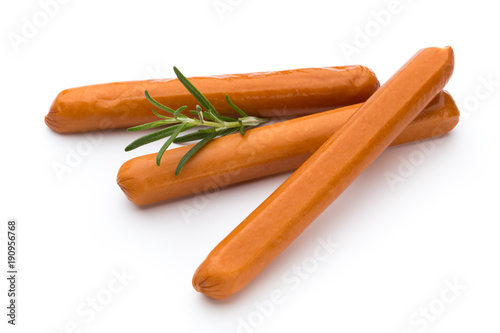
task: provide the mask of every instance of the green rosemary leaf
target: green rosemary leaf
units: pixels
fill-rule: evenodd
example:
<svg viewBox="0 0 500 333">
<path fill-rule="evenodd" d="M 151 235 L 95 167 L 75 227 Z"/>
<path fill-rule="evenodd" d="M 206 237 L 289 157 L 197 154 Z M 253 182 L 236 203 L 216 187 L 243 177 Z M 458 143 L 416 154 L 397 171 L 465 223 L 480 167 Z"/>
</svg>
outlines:
<svg viewBox="0 0 500 333">
<path fill-rule="evenodd" d="M 203 133 L 211 133 L 216 131 L 216 128 L 212 127 L 211 128 L 203 129 L 199 129 L 198 132 Z"/>
<path fill-rule="evenodd" d="M 128 128 L 127 127 L 127 131 L 138 131 L 155 127 L 158 127 L 166 124 L 162 123 L 160 122 L 162 121 L 154 121 L 156 122 L 152 122 L 141 125 Z"/>
<path fill-rule="evenodd" d="M 183 106 L 179 108 L 174 112 L 174 118 L 176 118 L 177 119 L 181 113 L 181 112 L 187 108 L 187 106 Z"/>
<path fill-rule="evenodd" d="M 230 128 L 223 130 L 219 131 L 219 136 L 222 137 L 233 133 L 238 131 L 240 129 L 238 128 Z"/>
<path fill-rule="evenodd" d="M 218 132 L 214 132 L 209 134 L 200 141 L 194 146 L 183 156 L 178 165 L 175 171 L 175 175 L 177 176 L 181 170 L 191 157 L 197 152 L 205 145 L 214 138 L 220 134 Z"/>
<path fill-rule="evenodd" d="M 151 97 L 147 90 L 145 92 L 146 98 L 158 109 L 168 112 L 171 116 L 161 114 L 153 107 L 153 113 L 161 120 L 129 128 L 128 131 L 136 131 L 154 128 L 165 125 L 174 125 L 169 127 L 161 129 L 143 136 L 128 145 L 124 150 L 129 151 L 146 144 L 168 137 L 167 141 L 163 144 L 157 155 L 156 163 L 159 165 L 165 152 L 172 143 L 178 143 L 196 140 L 201 140 L 192 147 L 180 161 L 174 175 L 178 175 L 181 170 L 191 157 L 210 141 L 217 137 L 222 137 L 239 131 L 244 136 L 246 128 L 257 126 L 269 120 L 247 115 L 231 101 L 228 95 L 225 96 L 227 103 L 242 117 L 236 118 L 221 116 L 201 92 L 174 66 L 174 70 L 179 80 L 185 87 L 201 105 L 196 105 L 196 110 L 188 110 L 189 113 L 198 116 L 190 118 L 182 113 L 187 107 L 183 106 L 175 110 L 163 105 Z M 202 127 L 198 131 L 179 136 L 181 132 L 188 130 L 196 127 Z"/>
<path fill-rule="evenodd" d="M 199 119 L 202 124 L 205 122 L 203 115 L 203 111 L 201 107 L 198 105 L 196 105 L 196 112 Z"/>
<path fill-rule="evenodd" d="M 163 129 L 157 131 L 146 135 L 139 138 L 134 141 L 125 148 L 125 151 L 130 151 L 139 147 L 146 144 L 159 140 L 171 135 L 171 134 L 175 132 L 177 128 L 182 125 L 175 125 L 170 127 Z"/>
<path fill-rule="evenodd" d="M 202 116 L 208 119 L 209 120 L 216 122 L 217 122 L 219 121 L 215 118 L 209 113 L 205 111 L 202 111 Z"/>
<path fill-rule="evenodd" d="M 219 123 L 222 124 L 224 123 L 224 120 L 220 118 L 222 117 L 211 109 L 210 108 L 207 112 L 211 115 L 214 120 Z"/>
<path fill-rule="evenodd" d="M 171 145 L 179 134 L 180 133 L 188 126 L 186 123 L 181 124 L 183 125 L 178 126 L 176 130 L 175 131 L 164 144 L 159 151 L 156 158 L 156 163 L 159 167 L 161 160 L 161 159 L 166 149 Z"/>
<path fill-rule="evenodd" d="M 161 120 L 133 127 L 127 129 L 127 131 L 137 131 L 154 128 L 162 126 L 169 125 L 181 122 L 180 120 L 177 120 L 173 118 L 169 118 L 165 120 Z"/>
<path fill-rule="evenodd" d="M 150 95 L 146 89 L 145 94 L 146 98 L 154 105 L 159 108 L 172 114 L 176 113 L 175 112 L 174 110 L 170 108 L 165 106 L 153 99 Z"/>
<path fill-rule="evenodd" d="M 176 75 L 179 80 L 184 86 L 196 99 L 201 105 L 203 107 L 207 110 L 212 110 L 218 117 L 218 113 L 213 106 L 207 99 L 189 80 L 174 66 L 173 68 Z"/>
<path fill-rule="evenodd" d="M 152 109 L 153 112 L 157 117 L 165 119 L 173 119 L 173 118 L 168 116 L 162 115 L 159 113 L 154 109 Z"/>
<path fill-rule="evenodd" d="M 243 117 L 246 117 L 249 116 L 238 107 L 229 99 L 229 95 L 227 94 L 226 93 L 225 98 L 226 100 L 229 105 L 239 114 Z"/>
<path fill-rule="evenodd" d="M 214 117 L 211 113 L 204 111 L 203 112 L 203 116 L 208 119 L 216 122 L 223 123 L 224 121 L 229 122 L 234 122 L 238 120 L 230 117 L 228 117 L 219 115 L 218 117 Z"/>
<path fill-rule="evenodd" d="M 204 132 L 198 131 L 196 132 L 191 133 L 181 136 L 182 137 L 177 137 L 174 141 L 174 143 L 183 143 L 202 139 L 211 133 Z M 214 132 L 213 130 L 212 133 Z"/>
<path fill-rule="evenodd" d="M 229 117 L 224 116 L 220 116 L 219 118 L 224 121 L 229 122 L 233 122 L 238 121 L 237 119 Z"/>
</svg>

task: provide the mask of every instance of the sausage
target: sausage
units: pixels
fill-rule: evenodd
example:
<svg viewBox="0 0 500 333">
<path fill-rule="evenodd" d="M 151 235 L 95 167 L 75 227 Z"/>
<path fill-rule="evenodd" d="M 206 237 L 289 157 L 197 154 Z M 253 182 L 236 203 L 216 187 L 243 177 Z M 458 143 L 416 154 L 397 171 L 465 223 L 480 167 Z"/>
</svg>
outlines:
<svg viewBox="0 0 500 333">
<path fill-rule="evenodd" d="M 429 48 L 421 50 L 399 70 L 345 123 L 270 196 L 223 240 L 214 249 L 196 271 L 193 278 L 193 285 L 196 290 L 214 299 L 223 299 L 239 291 L 252 280 L 297 237 L 318 216 L 351 184 L 358 175 L 376 159 L 417 116 L 436 94 L 441 91 L 453 72 L 454 58 L 451 47 L 444 48 Z"/>
<path fill-rule="evenodd" d="M 235 104 L 249 115 L 264 117 L 305 115 L 348 105 L 364 102 L 380 85 L 374 73 L 368 67 L 354 66 L 312 68 L 267 72 L 188 78 L 201 91 L 222 115 L 235 115 L 234 110 L 230 108 L 225 99 L 227 93 Z M 159 102 L 174 109 L 187 105 L 189 110 L 194 110 L 197 103 L 194 98 L 177 79 L 133 81 L 93 85 L 64 90 L 56 97 L 45 119 L 47 126 L 57 132 L 66 133 L 129 127 L 157 120 L 152 111 L 152 106 L 145 97 L 145 89 Z"/>
<path fill-rule="evenodd" d="M 167 150 L 162 159 L 160 166 L 156 166 L 156 153 L 134 158 L 124 163 L 118 173 L 117 182 L 130 201 L 138 205 L 144 205 L 204 191 L 210 192 L 216 188 L 297 168 L 335 132 L 362 104 L 357 104 L 337 109 L 323 112 L 249 130 L 243 136 L 238 133 L 213 140 L 193 157 L 178 176 L 173 175 L 179 161 L 193 145 Z M 392 144 L 399 144 L 422 139 L 445 133 L 452 130 L 459 121 L 459 111 L 451 96 L 445 92 L 440 92 L 422 112 L 395 140 Z"/>
</svg>

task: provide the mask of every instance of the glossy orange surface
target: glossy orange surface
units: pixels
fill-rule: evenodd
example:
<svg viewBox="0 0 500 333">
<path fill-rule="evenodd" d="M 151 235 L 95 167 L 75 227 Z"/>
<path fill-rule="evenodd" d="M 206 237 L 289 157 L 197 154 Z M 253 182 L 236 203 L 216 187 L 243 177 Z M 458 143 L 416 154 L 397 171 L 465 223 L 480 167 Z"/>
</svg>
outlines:
<svg viewBox="0 0 500 333">
<path fill-rule="evenodd" d="M 310 68 L 269 72 L 188 78 L 222 115 L 233 115 L 234 111 L 228 105 L 224 96 L 228 94 L 232 101 L 249 115 L 268 117 L 309 114 L 366 101 L 380 85 L 374 73 L 368 68 L 361 66 L 345 66 L 341 67 Z M 147 89 L 151 96 L 163 104 L 174 109 L 187 105 L 189 110 L 194 110 L 197 102 L 176 78 L 160 80 L 132 81 L 86 86 L 64 90 L 56 97 L 45 119 L 46 125 L 57 132 L 66 133 L 129 127 L 157 120 L 152 111 L 153 106 L 146 99 L 144 94 Z"/>
<path fill-rule="evenodd" d="M 199 192 L 211 193 L 214 189 L 244 181 L 296 169 L 357 111 L 362 104 L 357 104 L 337 109 L 323 112 L 249 130 L 242 137 L 239 133 L 219 138 L 211 142 L 190 160 L 178 176 L 173 175 L 178 162 L 194 144 L 165 151 L 160 167 L 156 165 L 156 153 L 134 158 L 124 163 L 118 173 L 117 182 L 128 198 L 137 205 L 145 205 Z M 392 144 L 399 144 L 418 140 L 445 133 L 453 129 L 459 120 L 459 111 L 451 96 L 445 92 L 440 92 L 419 115 L 395 140 Z"/>
<path fill-rule="evenodd" d="M 214 299 L 223 299 L 234 294 L 246 286 L 288 246 L 355 180 L 357 176 L 377 158 L 418 115 L 443 88 L 451 76 L 454 66 L 454 57 L 451 47 L 444 48 L 429 48 L 421 50 L 399 70 L 345 123 L 268 198 L 257 208 L 224 239 L 214 249 L 196 271 L 193 278 L 193 285 L 196 290 Z"/>
</svg>

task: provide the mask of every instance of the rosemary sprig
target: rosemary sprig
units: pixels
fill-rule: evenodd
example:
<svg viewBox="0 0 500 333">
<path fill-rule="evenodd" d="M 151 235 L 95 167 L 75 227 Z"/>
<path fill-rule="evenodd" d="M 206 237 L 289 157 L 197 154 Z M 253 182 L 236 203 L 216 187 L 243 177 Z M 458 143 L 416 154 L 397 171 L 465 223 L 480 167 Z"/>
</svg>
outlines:
<svg viewBox="0 0 500 333">
<path fill-rule="evenodd" d="M 257 126 L 267 121 L 269 119 L 249 116 L 239 108 L 230 100 L 228 95 L 225 96 L 228 105 L 236 111 L 242 117 L 236 118 L 221 116 L 215 108 L 201 92 L 174 66 L 174 72 L 179 80 L 201 105 L 196 105 L 196 110 L 189 110 L 190 113 L 197 117 L 190 118 L 181 113 L 188 107 L 183 106 L 175 110 L 163 105 L 151 97 L 146 89 L 145 96 L 154 106 L 168 114 L 161 114 L 154 109 L 153 112 L 160 120 L 133 127 L 127 129 L 127 131 L 137 131 L 164 126 L 169 126 L 143 136 L 130 143 L 124 150 L 129 151 L 149 143 L 157 141 L 169 137 L 163 145 L 157 154 L 156 163 L 159 166 L 164 153 L 172 143 L 180 143 L 201 140 L 196 144 L 183 156 L 174 172 L 177 176 L 188 160 L 204 146 L 213 139 L 237 132 L 244 136 L 246 128 Z M 183 132 L 194 128 L 198 128 L 197 132 L 193 132 L 179 136 Z"/>
</svg>

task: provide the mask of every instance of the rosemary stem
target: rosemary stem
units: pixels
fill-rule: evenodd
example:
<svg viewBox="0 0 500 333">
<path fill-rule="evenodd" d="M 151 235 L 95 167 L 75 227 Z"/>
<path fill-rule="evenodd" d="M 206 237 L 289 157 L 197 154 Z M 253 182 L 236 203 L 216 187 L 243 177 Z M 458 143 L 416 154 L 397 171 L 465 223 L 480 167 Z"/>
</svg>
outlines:
<svg viewBox="0 0 500 333">
<path fill-rule="evenodd" d="M 192 118 L 188 118 L 190 119 L 182 120 L 182 121 L 194 126 L 205 126 L 214 127 L 218 129 L 225 129 L 239 127 L 242 125 L 237 121 L 231 122 L 227 122 L 223 121 L 219 123 L 220 122 L 204 121 L 202 122 L 198 119 Z"/>
<path fill-rule="evenodd" d="M 160 120 L 129 128 L 130 131 L 136 131 L 154 128 L 166 125 L 174 125 L 148 134 L 134 141 L 124 149 L 128 151 L 149 143 L 169 137 L 160 150 L 157 155 L 156 164 L 159 165 L 162 157 L 165 152 L 172 143 L 179 143 L 200 140 L 183 156 L 176 169 L 175 175 L 177 175 L 188 160 L 208 142 L 217 137 L 221 137 L 238 132 L 243 136 L 247 128 L 257 126 L 268 121 L 268 119 L 253 116 L 249 116 L 232 102 L 226 93 L 226 100 L 230 107 L 236 111 L 241 117 L 237 118 L 231 117 L 222 117 L 201 92 L 197 90 L 187 78 L 174 66 L 174 70 L 179 80 L 200 104 L 196 106 L 196 110 L 189 110 L 189 113 L 197 115 L 197 118 L 191 118 L 182 113 L 188 106 L 183 106 L 175 110 L 164 105 L 153 99 L 149 94 L 147 90 L 145 92 L 146 98 L 156 107 L 172 115 L 171 116 L 160 114 L 153 108 L 153 113 L 162 120 Z M 204 127 L 195 132 L 189 133 L 179 137 L 180 133 L 196 127 Z"/>
</svg>

